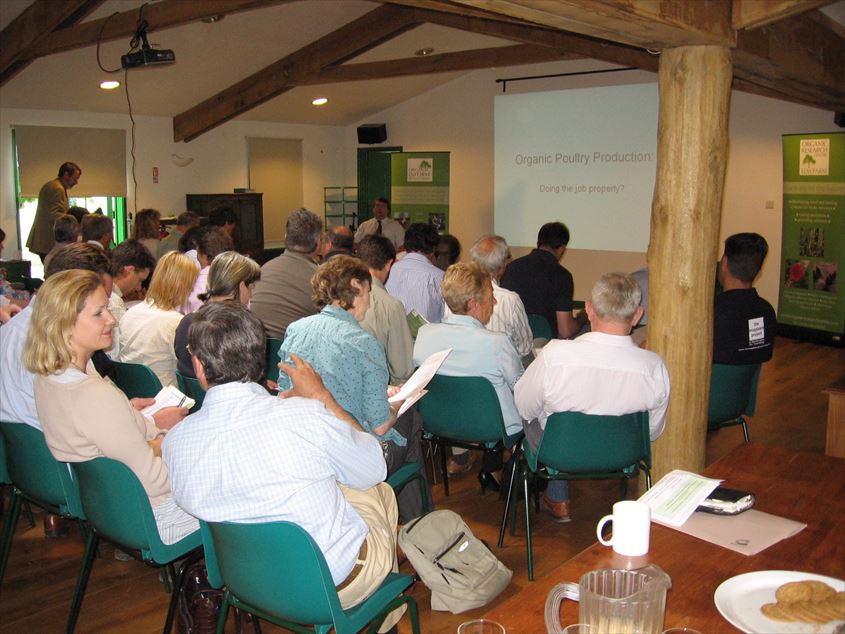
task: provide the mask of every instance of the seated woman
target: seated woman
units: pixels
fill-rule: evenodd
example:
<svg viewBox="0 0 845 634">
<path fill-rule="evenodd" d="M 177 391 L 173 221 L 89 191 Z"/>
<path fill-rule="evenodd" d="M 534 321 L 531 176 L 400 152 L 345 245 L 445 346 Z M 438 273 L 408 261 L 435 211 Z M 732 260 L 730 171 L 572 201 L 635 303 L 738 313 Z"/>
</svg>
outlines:
<svg viewBox="0 0 845 634">
<path fill-rule="evenodd" d="M 448 268 L 442 281 L 442 291 L 445 301 L 453 313 L 438 324 L 427 324 L 420 328 L 414 347 L 414 362 L 418 365 L 432 354 L 447 348 L 453 348 L 437 372 L 447 376 L 479 376 L 488 379 L 495 389 L 501 408 L 506 431 L 510 436 L 521 431 L 523 423 L 514 401 L 513 388 L 523 371 L 520 357 L 506 334 L 487 330 L 484 325 L 491 319 L 495 302 L 490 276 L 475 263 L 457 263 Z M 487 451 L 485 455 L 485 462 L 478 477 L 483 491 L 487 486 L 497 491 L 500 485 L 501 453 Z"/>
<path fill-rule="evenodd" d="M 197 258 L 200 264 L 201 268 L 193 289 L 187 301 L 184 312 L 186 315 L 196 311 L 203 305 L 203 300 L 198 297 L 208 291 L 208 278 L 210 265 L 217 255 L 226 251 L 232 251 L 234 247 L 231 238 L 223 229 L 213 226 L 200 227 L 197 237 Z"/>
<path fill-rule="evenodd" d="M 256 282 L 260 279 L 261 269 L 255 261 L 234 251 L 226 251 L 216 256 L 209 268 L 207 280 L 207 292 L 199 295 L 199 300 L 212 302 L 229 301 L 237 301 L 245 306 L 249 304 Z M 190 354 L 187 350 L 188 331 L 193 320 L 193 311 L 182 319 L 175 332 L 174 348 L 177 359 L 177 368 L 182 375 L 195 378 Z M 223 233 L 218 228 L 214 230 Z"/>
<path fill-rule="evenodd" d="M 152 420 L 138 411 L 152 403 L 152 399 L 128 399 L 121 391 L 94 371 L 90 359 L 94 351 L 111 348 L 112 330 L 116 322 L 107 309 L 108 299 L 100 276 L 93 272 L 75 269 L 57 273 L 49 278 L 41 288 L 34 308 L 24 353 L 24 365 L 35 376 L 34 389 L 36 406 L 48 446 L 56 459 L 65 462 L 83 462 L 102 456 L 117 460 L 127 465 L 139 479 L 150 499 L 160 536 L 165 543 L 172 544 L 198 529 L 198 521 L 180 509 L 172 499 L 167 470 L 159 454 L 161 437 L 187 414 L 187 408 L 163 407 Z"/>
<path fill-rule="evenodd" d="M 404 447 L 407 440 L 393 428 L 399 406 L 388 402 L 388 369 L 384 350 L 379 341 L 359 325 L 369 305 L 371 278 L 367 265 L 360 260 L 350 256 L 338 255 L 319 267 L 311 280 L 314 302 L 322 309 L 320 313 L 295 321 L 289 325 L 279 352 L 280 359 L 291 364 L 290 353 L 295 354 L 311 364 L 322 377 L 325 385 L 340 405 L 368 431 L 383 441 L 389 441 Z M 280 372 L 279 391 L 291 389 L 291 382 L 286 374 Z"/>
<path fill-rule="evenodd" d="M 120 362 L 141 363 L 151 368 L 164 386 L 176 384 L 175 370 L 177 361 L 174 349 L 175 332 L 183 316 L 178 309 L 184 305 L 198 275 L 198 266 L 183 253 L 171 252 L 164 255 L 157 264 L 145 300 L 130 308 L 121 319 L 119 333 Z"/>
<path fill-rule="evenodd" d="M 153 209 L 142 209 L 136 213 L 135 220 L 130 237 L 139 241 L 147 247 L 151 254 L 155 257 L 158 251 L 161 233 L 160 226 L 161 214 L 159 210 Z"/>
</svg>

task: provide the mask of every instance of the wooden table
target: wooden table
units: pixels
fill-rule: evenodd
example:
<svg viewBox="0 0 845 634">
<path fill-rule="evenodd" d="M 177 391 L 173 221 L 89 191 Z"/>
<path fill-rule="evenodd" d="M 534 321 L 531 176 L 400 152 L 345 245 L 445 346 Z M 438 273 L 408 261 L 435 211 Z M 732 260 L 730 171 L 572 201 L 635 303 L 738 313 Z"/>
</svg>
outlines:
<svg viewBox="0 0 845 634">
<path fill-rule="evenodd" d="M 828 395 L 828 412 L 826 434 L 826 445 L 825 454 L 845 459 L 845 374 L 822 391 Z"/>
<path fill-rule="evenodd" d="M 657 564 L 671 576 L 673 586 L 667 596 L 665 627 L 687 626 L 705 633 L 738 631 L 719 614 L 713 600 L 714 591 L 724 580 L 739 574 L 761 570 L 797 570 L 844 578 L 845 574 L 845 460 L 817 454 L 801 453 L 751 443 L 742 445 L 706 469 L 705 475 L 725 480 L 724 486 L 755 492 L 758 510 L 807 523 L 807 527 L 796 535 L 774 545 L 755 556 L 746 556 L 659 525 L 652 525 L 649 555 L 634 560 L 615 555 L 612 550 L 597 543 L 534 582 L 528 582 L 520 592 L 487 613 L 485 617 L 502 623 L 510 634 L 545 632 L 544 609 L 547 594 L 556 584 L 565 581 L 577 582 L 582 574 L 594 569 L 636 567 L 648 563 Z M 577 603 L 564 600 L 560 621 L 565 624 L 577 623 Z"/>
</svg>

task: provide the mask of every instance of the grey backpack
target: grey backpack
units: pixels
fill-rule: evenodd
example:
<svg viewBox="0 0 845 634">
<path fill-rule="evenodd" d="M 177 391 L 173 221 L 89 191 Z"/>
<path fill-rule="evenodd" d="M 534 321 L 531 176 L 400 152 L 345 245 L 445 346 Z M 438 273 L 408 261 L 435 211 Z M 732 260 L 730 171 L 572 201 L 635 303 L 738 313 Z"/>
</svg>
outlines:
<svg viewBox="0 0 845 634">
<path fill-rule="evenodd" d="M 451 611 L 455 614 L 483 606 L 500 594 L 509 584 L 512 574 L 471 531 L 458 514 L 448 510 L 436 510 L 408 523 L 400 530 L 398 538 L 399 544 L 422 580 L 431 591 L 431 610 Z"/>
</svg>

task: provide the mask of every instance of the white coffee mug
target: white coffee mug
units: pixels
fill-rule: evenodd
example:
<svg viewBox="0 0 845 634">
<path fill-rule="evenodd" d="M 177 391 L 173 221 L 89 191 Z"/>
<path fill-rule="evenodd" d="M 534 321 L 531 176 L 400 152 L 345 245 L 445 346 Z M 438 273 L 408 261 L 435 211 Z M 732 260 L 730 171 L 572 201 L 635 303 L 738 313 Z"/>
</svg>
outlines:
<svg viewBox="0 0 845 634">
<path fill-rule="evenodd" d="M 637 501 L 621 501 L 613 504 L 613 514 L 605 516 L 598 522 L 596 531 L 598 539 L 603 545 L 612 546 L 614 551 L 621 555 L 631 557 L 645 555 L 649 549 L 650 527 L 650 508 L 646 503 Z M 613 521 L 612 536 L 610 540 L 605 540 L 602 535 L 603 526 L 609 521 Z"/>
</svg>

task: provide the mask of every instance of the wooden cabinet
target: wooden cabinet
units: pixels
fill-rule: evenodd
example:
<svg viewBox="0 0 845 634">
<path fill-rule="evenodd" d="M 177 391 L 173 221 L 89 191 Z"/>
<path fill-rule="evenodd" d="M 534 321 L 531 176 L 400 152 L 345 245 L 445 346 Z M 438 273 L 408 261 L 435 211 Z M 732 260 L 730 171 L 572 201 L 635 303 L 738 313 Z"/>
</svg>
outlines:
<svg viewBox="0 0 845 634">
<path fill-rule="evenodd" d="M 238 219 L 238 223 L 232 236 L 236 251 L 248 255 L 260 263 L 263 259 L 264 244 L 263 225 L 263 205 L 261 193 L 233 193 L 231 194 L 186 194 L 186 208 L 207 219 L 210 213 L 216 209 L 227 206 L 232 208 Z"/>
</svg>

